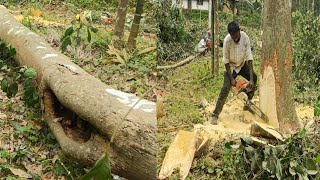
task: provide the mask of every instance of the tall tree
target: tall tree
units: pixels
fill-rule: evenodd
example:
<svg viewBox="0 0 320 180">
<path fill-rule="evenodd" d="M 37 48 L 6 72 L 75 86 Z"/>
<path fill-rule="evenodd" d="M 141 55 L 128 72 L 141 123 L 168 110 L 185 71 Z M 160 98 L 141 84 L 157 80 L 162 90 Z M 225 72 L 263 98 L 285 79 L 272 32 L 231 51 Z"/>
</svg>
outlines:
<svg viewBox="0 0 320 180">
<path fill-rule="evenodd" d="M 139 32 L 140 21 L 142 17 L 144 2 L 144 0 L 137 0 L 136 7 L 136 9 L 134 19 L 131 27 L 130 34 L 128 40 L 128 49 L 131 49 L 129 50 L 136 48 L 136 38 Z"/>
<path fill-rule="evenodd" d="M 119 3 L 117 13 L 115 28 L 114 29 L 114 33 L 112 37 L 112 42 L 115 48 L 121 48 L 123 44 L 123 42 L 122 38 L 124 34 L 125 18 L 126 20 L 127 9 L 129 0 L 119 0 Z"/>
<path fill-rule="evenodd" d="M 264 0 L 263 19 L 263 27 L 261 60 L 262 60 L 261 64 L 260 99 L 260 107 L 270 119 L 270 124 L 283 130 L 294 130 L 300 127 L 300 124 L 295 111 L 292 88 L 292 45 L 291 30 L 292 32 L 291 23 L 291 0 Z"/>
<path fill-rule="evenodd" d="M 214 50 L 213 48 L 215 44 L 213 43 L 211 47 L 211 72 L 213 76 L 217 75 L 215 73 L 215 68 L 216 70 L 215 66 L 216 66 L 214 59 L 215 55 L 214 57 L 215 52 L 214 54 Z M 211 32 L 214 33 L 214 25 L 213 27 L 215 14 L 214 11 L 214 4 L 212 1 L 211 6 L 211 24 L 210 22 L 211 26 Z M 215 0 L 210 0 L 213 1 Z"/>
<path fill-rule="evenodd" d="M 218 46 L 219 42 L 219 25 L 218 8 L 218 0 L 214 0 L 214 31 L 212 31 L 213 33 L 213 40 L 212 51 L 214 51 L 214 55 L 215 67 L 214 71 L 215 75 L 218 75 L 219 71 L 219 50 Z"/>
</svg>

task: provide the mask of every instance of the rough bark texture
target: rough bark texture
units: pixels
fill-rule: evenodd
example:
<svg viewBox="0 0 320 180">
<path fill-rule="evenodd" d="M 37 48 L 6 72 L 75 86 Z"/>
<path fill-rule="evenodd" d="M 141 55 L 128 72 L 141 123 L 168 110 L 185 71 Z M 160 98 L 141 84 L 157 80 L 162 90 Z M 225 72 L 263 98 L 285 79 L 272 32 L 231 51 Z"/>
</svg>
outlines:
<svg viewBox="0 0 320 180">
<path fill-rule="evenodd" d="M 17 22 L 5 7 L 0 6 L 0 38 L 6 43 L 11 45 L 17 52 L 15 59 L 18 65 L 25 65 L 37 71 L 37 82 L 40 90 L 43 94 L 43 116 L 52 131 L 56 137 L 63 151 L 70 157 L 80 162 L 91 165 L 102 155 L 114 130 L 124 116 L 139 98 L 113 89 L 87 73 L 78 66 L 70 61 L 66 56 L 55 50 L 46 43 L 43 38 L 29 30 L 21 24 Z M 156 179 L 156 149 L 155 136 L 156 130 L 155 105 L 156 104 L 142 99 L 126 118 L 115 138 L 108 153 L 111 160 L 112 172 L 121 176 L 131 179 Z M 89 122 L 96 130 L 91 136 L 90 140 L 84 143 L 79 143 L 74 141 L 66 136 L 59 122 L 54 122 L 55 114 L 53 107 L 55 97 L 64 106 L 74 112 L 83 119 Z"/>
<path fill-rule="evenodd" d="M 283 130 L 294 130 L 300 127 L 294 106 L 292 87 L 292 50 L 291 27 L 291 0 L 276 0 L 272 1 L 264 1 L 263 18 L 262 52 L 260 91 L 260 107 L 270 119 L 270 124 Z"/>
<path fill-rule="evenodd" d="M 128 4 L 129 1 L 127 0 L 119 0 L 119 3 L 117 13 L 116 22 L 114 30 L 114 33 L 112 37 L 112 42 L 115 48 L 121 48 L 123 44 L 122 39 L 122 38 L 124 34 L 124 29 L 126 17 Z"/>
<path fill-rule="evenodd" d="M 131 27 L 130 34 L 128 40 L 128 49 L 131 49 L 129 50 L 136 48 L 136 39 L 139 32 L 140 21 L 142 17 L 144 2 L 144 0 L 137 0 L 136 9 L 134 19 Z"/>
</svg>

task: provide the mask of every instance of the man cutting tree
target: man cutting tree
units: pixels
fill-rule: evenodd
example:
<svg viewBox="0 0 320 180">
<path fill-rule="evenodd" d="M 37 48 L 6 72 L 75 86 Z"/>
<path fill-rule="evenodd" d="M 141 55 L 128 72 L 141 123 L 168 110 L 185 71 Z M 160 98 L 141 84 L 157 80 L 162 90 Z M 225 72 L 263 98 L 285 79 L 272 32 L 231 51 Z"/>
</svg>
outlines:
<svg viewBox="0 0 320 180">
<path fill-rule="evenodd" d="M 250 101 L 253 97 L 257 80 L 257 76 L 253 69 L 253 63 L 252 65 L 253 58 L 250 45 L 250 40 L 248 36 L 245 32 L 241 31 L 239 26 L 237 22 L 233 21 L 234 22 L 229 23 L 227 28 L 229 34 L 225 37 L 223 45 L 223 59 L 225 66 L 226 71 L 224 73 L 224 83 L 219 95 L 214 111 L 213 111 L 211 123 L 215 125 L 217 124 L 218 117 L 222 110 L 228 95 L 231 87 L 236 85 L 236 76 L 240 75 L 249 81 L 248 87 L 252 90 L 247 94 Z M 243 110 L 249 110 L 249 107 L 245 105 Z"/>
</svg>

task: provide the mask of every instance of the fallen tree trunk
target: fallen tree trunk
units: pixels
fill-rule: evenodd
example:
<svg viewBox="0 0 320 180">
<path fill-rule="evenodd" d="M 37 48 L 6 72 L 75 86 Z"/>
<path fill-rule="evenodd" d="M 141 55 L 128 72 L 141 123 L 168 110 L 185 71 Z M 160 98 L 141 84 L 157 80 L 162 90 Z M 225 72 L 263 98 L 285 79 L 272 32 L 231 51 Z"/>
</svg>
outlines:
<svg viewBox="0 0 320 180">
<path fill-rule="evenodd" d="M 155 67 L 159 70 L 169 69 L 173 69 L 184 65 L 185 64 L 190 62 L 194 59 L 200 55 L 201 54 L 197 54 L 194 56 L 190 56 L 187 58 L 175 64 L 172 65 L 160 66 Z"/>
<path fill-rule="evenodd" d="M 19 65 L 25 65 L 37 71 L 37 82 L 40 93 L 42 93 L 42 104 L 43 116 L 59 143 L 62 149 L 67 156 L 79 162 L 89 165 L 93 165 L 98 158 L 103 154 L 109 142 L 113 132 L 124 116 L 139 98 L 135 96 L 112 89 L 97 79 L 87 73 L 78 66 L 70 61 L 66 56 L 55 50 L 46 43 L 43 38 L 28 29 L 14 19 L 14 18 L 5 7 L 0 6 L 0 38 L 6 43 L 11 45 L 16 51 L 15 61 Z M 144 100 L 141 100 L 133 109 L 127 117 L 115 137 L 114 141 L 107 153 L 110 157 L 111 162 L 112 172 L 121 176 L 131 179 L 156 179 L 156 144 L 155 136 L 156 130 L 155 103 Z M 84 142 L 78 142 L 67 136 L 64 130 L 65 126 L 55 119 L 63 115 L 58 110 L 60 105 L 68 109 L 87 122 L 95 129 L 91 133 L 90 138 Z"/>
</svg>

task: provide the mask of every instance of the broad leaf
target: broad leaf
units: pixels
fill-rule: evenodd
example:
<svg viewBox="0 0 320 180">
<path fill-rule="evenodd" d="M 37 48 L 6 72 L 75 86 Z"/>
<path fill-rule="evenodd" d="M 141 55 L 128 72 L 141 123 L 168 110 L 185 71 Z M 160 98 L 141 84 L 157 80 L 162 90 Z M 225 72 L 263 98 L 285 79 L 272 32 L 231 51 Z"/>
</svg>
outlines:
<svg viewBox="0 0 320 180">
<path fill-rule="evenodd" d="M 94 33 L 95 33 L 99 30 L 97 28 L 91 27 L 90 26 L 90 30 Z"/>
<path fill-rule="evenodd" d="M 316 158 L 317 163 L 320 165 L 320 153 L 319 153 Z"/>
<path fill-rule="evenodd" d="M 12 96 L 15 96 L 18 91 L 18 87 L 17 83 L 14 83 L 9 86 L 9 91 Z"/>
<path fill-rule="evenodd" d="M 100 157 L 100 158 L 96 163 L 92 169 L 90 169 L 90 170 L 86 175 L 81 178 L 81 180 L 90 180 L 93 178 L 96 180 L 110 180 L 112 179 L 111 175 L 111 171 L 109 159 L 107 156 L 104 155 Z"/>
<path fill-rule="evenodd" d="M 30 68 L 29 68 L 25 70 L 24 75 L 25 77 L 33 79 L 31 78 L 34 78 L 36 75 L 36 71 L 34 69 Z"/>
<path fill-rule="evenodd" d="M 66 50 L 67 46 L 71 44 L 71 40 L 70 36 L 68 36 L 64 39 L 63 40 L 61 46 L 62 53 L 63 52 Z"/>
<path fill-rule="evenodd" d="M 313 175 L 317 174 L 317 168 L 315 163 L 314 160 L 310 159 L 307 159 L 306 161 L 306 165 L 307 173 L 311 175 Z"/>
<path fill-rule="evenodd" d="M 73 31 L 73 26 L 72 25 L 65 31 L 64 38 L 71 35 L 72 34 L 74 30 Z"/>
</svg>

